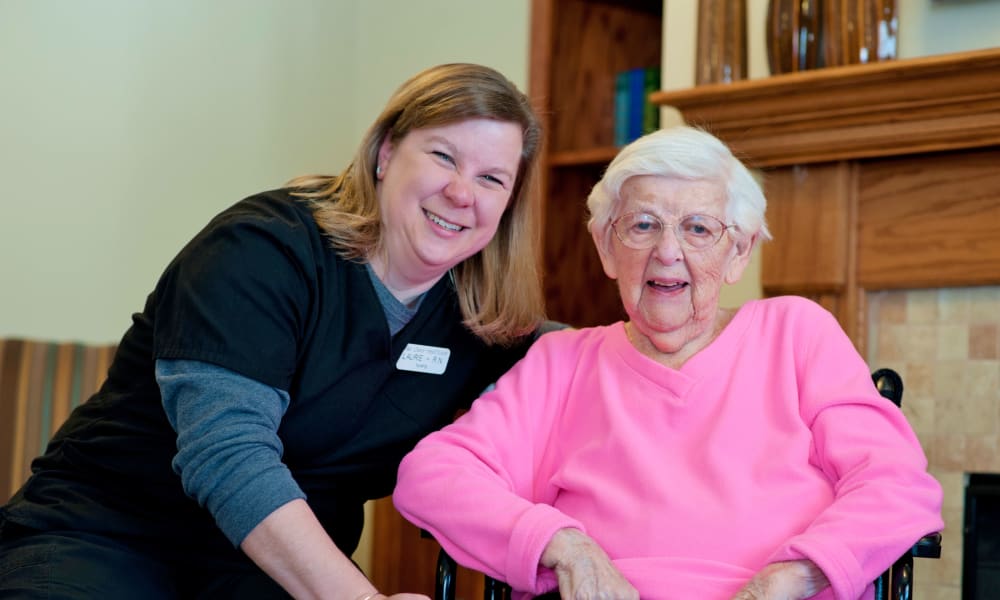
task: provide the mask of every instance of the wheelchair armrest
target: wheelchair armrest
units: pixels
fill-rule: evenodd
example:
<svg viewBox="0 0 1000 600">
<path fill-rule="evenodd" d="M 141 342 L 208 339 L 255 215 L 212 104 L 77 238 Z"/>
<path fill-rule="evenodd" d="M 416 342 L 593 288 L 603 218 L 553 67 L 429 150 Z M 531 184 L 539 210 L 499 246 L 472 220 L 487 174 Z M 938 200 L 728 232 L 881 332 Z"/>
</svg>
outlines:
<svg viewBox="0 0 1000 600">
<path fill-rule="evenodd" d="M 924 558 L 940 558 L 941 554 L 941 543 L 942 537 L 940 533 L 933 533 L 925 536 L 918 541 L 913 547 L 911 551 L 912 556 Z"/>
<path fill-rule="evenodd" d="M 456 596 L 456 586 L 457 564 L 447 553 L 444 549 L 440 549 L 438 555 L 436 566 L 436 570 L 434 596 L 435 600 L 455 600 Z M 433 540 L 433 536 L 426 530 L 420 528 L 420 537 Z"/>
<path fill-rule="evenodd" d="M 457 566 L 454 560 L 442 549 L 439 552 L 436 570 L 435 587 L 434 596 L 436 600 L 455 600 L 456 596 L 456 588 L 457 584 L 456 577 Z"/>
</svg>

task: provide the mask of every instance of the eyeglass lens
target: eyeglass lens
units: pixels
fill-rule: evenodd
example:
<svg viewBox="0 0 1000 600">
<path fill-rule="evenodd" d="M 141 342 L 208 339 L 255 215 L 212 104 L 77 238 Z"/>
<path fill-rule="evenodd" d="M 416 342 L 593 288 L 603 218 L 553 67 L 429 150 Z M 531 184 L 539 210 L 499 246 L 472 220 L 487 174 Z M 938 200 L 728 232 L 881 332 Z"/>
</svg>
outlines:
<svg viewBox="0 0 1000 600">
<path fill-rule="evenodd" d="M 647 213 L 636 212 L 625 214 L 612 223 L 613 230 L 622 243 L 634 249 L 647 249 L 657 244 L 662 236 L 664 228 L 663 222 L 657 216 Z M 681 218 L 675 225 L 675 233 L 679 241 L 690 248 L 701 249 L 714 245 L 721 238 L 722 234 L 727 228 L 724 223 L 709 215 L 691 214 Z"/>
</svg>

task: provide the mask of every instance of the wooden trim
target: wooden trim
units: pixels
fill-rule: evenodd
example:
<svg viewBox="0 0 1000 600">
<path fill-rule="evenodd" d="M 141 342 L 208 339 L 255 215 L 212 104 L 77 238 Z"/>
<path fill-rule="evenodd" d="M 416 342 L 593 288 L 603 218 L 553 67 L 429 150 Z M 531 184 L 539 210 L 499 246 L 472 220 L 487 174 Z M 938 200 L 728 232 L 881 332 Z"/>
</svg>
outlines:
<svg viewBox="0 0 1000 600">
<path fill-rule="evenodd" d="M 539 273 L 543 273 L 545 268 L 542 249 L 544 245 L 544 233 L 546 226 L 546 213 L 544 207 L 548 186 L 548 166 L 547 162 L 550 122 L 548 100 L 551 96 L 551 81 L 549 76 L 552 66 L 553 10 L 553 0 L 535 0 L 531 2 L 530 17 L 530 43 L 529 56 L 528 95 L 535 110 L 542 128 L 542 140 L 538 151 L 540 157 L 530 193 L 537 230 L 534 242 L 538 261 L 537 266 Z"/>
<path fill-rule="evenodd" d="M 621 149 L 613 146 L 606 146 L 570 151 L 565 151 L 553 153 L 548 156 L 549 167 L 584 166 L 591 165 L 604 166 L 611 162 Z"/>
<path fill-rule="evenodd" d="M 725 84 L 712 84 L 676 91 L 653 93 L 652 102 L 677 108 L 689 124 L 704 126 L 731 145 L 735 152 L 754 166 L 776 166 L 993 146 L 1000 143 L 1000 48 L 927 57 L 811 70 Z"/>
<path fill-rule="evenodd" d="M 858 284 L 858 256 L 857 246 L 859 210 L 859 194 L 860 166 L 855 160 L 846 163 L 848 181 L 845 192 L 846 196 L 846 233 L 847 240 L 845 246 L 845 286 L 843 294 L 844 304 L 840 320 L 860 353 L 865 356 L 866 341 L 865 318 L 861 313 L 865 306 Z"/>
<path fill-rule="evenodd" d="M 859 205 L 858 227 L 856 228 L 859 284 L 867 289 L 923 288 L 1000 284 L 1000 169 L 1000 148 L 897 158 L 863 163 L 858 187 Z"/>
<path fill-rule="evenodd" d="M 854 329 L 848 333 L 860 355 L 863 357 L 868 357 L 868 331 L 869 323 L 868 312 L 869 308 L 868 301 L 868 291 L 863 288 L 857 287 L 854 294 L 856 299 L 855 310 L 856 319 L 854 323 Z"/>
<path fill-rule="evenodd" d="M 848 271 L 850 210 L 849 206 L 852 166 L 846 162 L 820 165 L 804 165 L 768 172 L 765 177 L 765 189 L 769 198 L 768 221 L 775 241 L 763 244 L 761 282 L 763 290 L 769 295 L 795 293 L 818 294 L 844 292 Z"/>
<path fill-rule="evenodd" d="M 553 0 L 536 0 L 531 3 L 531 19 L 528 94 L 538 114 L 543 130 L 543 139 L 541 153 L 544 160 L 548 141 L 550 119 L 548 101 L 551 96 L 551 86 L 550 75 L 552 66 L 553 6 Z M 541 174 L 546 170 L 542 164 Z"/>
</svg>

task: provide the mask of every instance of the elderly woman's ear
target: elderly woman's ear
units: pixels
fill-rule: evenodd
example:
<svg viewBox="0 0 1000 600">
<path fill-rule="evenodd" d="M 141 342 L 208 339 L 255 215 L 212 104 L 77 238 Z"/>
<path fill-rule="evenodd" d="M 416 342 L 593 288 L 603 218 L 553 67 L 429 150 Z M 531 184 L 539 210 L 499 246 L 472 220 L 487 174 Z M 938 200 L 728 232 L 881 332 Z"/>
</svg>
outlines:
<svg viewBox="0 0 1000 600">
<path fill-rule="evenodd" d="M 602 226 L 594 222 L 590 228 L 593 240 L 603 266 L 605 274 L 611 279 L 617 279 L 617 272 L 614 259 L 610 255 L 610 236 L 612 235 L 610 226 L 606 225 Z"/>
<path fill-rule="evenodd" d="M 733 284 L 739 281 L 749 262 L 752 255 L 753 250 L 756 246 L 759 238 L 758 233 L 750 236 L 739 234 L 734 237 L 734 245 L 735 253 L 730 262 L 724 277 L 725 284 Z"/>
</svg>

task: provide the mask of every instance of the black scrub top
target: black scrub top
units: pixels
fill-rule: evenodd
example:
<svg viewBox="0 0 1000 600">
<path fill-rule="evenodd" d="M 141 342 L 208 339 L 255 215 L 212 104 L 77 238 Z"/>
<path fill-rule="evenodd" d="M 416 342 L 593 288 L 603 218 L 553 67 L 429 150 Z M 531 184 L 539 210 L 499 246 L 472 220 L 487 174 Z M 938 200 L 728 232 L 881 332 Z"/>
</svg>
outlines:
<svg viewBox="0 0 1000 600">
<path fill-rule="evenodd" d="M 385 316 L 364 265 L 341 259 L 325 240 L 307 202 L 293 197 L 284 189 L 247 197 L 217 216 L 172 261 L 122 339 L 105 385 L 87 402 L 76 409 L 32 467 L 34 475 L 3 510 L 10 521 L 38 529 L 77 529 L 124 536 L 183 551 L 232 549 L 209 515 L 183 492 L 179 476 L 170 468 L 177 436 L 166 419 L 153 373 L 156 358 L 207 361 L 290 393 L 291 400 L 278 432 L 284 447 L 283 460 L 307 496 L 307 502 L 343 552 L 353 553 L 362 530 L 364 501 L 391 494 L 399 461 L 422 436 L 446 424 L 487 386 L 523 356 L 529 340 L 507 348 L 486 345 L 465 328 L 450 277 L 442 278 L 425 296 L 415 317 L 394 337 L 390 337 Z M 398 370 L 395 363 L 410 343 L 451 350 L 444 374 Z"/>
</svg>

